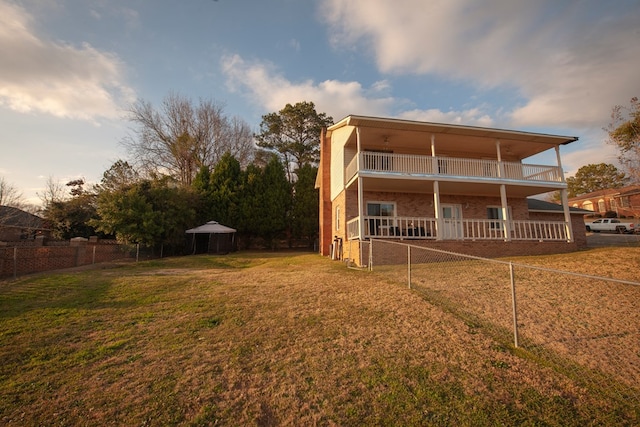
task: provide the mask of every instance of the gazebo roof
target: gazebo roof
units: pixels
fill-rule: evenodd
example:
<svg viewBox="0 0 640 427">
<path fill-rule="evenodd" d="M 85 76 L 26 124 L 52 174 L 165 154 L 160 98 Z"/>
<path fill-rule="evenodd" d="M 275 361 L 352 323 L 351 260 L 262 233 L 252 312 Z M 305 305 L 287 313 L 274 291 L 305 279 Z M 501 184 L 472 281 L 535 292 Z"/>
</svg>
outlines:
<svg viewBox="0 0 640 427">
<path fill-rule="evenodd" d="M 235 229 L 222 225 L 215 221 L 210 221 L 205 224 L 185 231 L 186 233 L 201 234 L 224 234 L 235 233 L 237 229 Z"/>
</svg>

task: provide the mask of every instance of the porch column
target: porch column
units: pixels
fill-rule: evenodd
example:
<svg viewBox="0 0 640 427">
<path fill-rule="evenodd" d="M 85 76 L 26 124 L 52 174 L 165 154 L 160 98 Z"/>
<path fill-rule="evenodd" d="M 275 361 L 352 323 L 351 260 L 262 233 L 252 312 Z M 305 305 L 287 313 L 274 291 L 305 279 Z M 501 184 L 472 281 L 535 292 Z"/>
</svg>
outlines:
<svg viewBox="0 0 640 427">
<path fill-rule="evenodd" d="M 502 162 L 501 155 L 501 144 L 499 139 L 497 139 L 496 142 L 497 157 L 498 165 L 498 177 L 504 177 L 504 166 Z"/>
<path fill-rule="evenodd" d="M 506 241 L 511 241 L 510 231 L 511 227 L 511 220 L 508 214 L 508 208 L 506 192 L 506 186 L 503 184 L 501 184 L 500 187 L 501 205 L 503 222 L 502 220 L 503 227 L 504 239 Z"/>
<path fill-rule="evenodd" d="M 565 227 L 567 239 L 567 242 L 574 242 L 574 237 L 572 227 L 569 204 L 568 199 L 568 190 L 565 188 L 560 191 L 561 197 L 561 202 L 563 207 L 565 222 Z M 561 160 L 560 153 L 560 147 L 556 146 L 555 148 L 558 166 L 561 179 L 563 183 L 566 183 L 564 176 Z"/>
<path fill-rule="evenodd" d="M 359 127 L 356 127 L 357 156 L 358 186 L 358 214 L 359 236 L 362 241 L 365 237 L 365 228 L 364 209 L 363 205 L 364 201 L 363 192 L 363 180 L 360 174 L 361 143 L 360 136 L 360 132 Z"/>
<path fill-rule="evenodd" d="M 443 221 L 441 213 L 440 201 L 439 182 L 435 180 L 433 184 L 434 192 L 434 210 L 436 221 L 436 240 L 443 240 L 443 229 L 444 231 Z"/>
<path fill-rule="evenodd" d="M 432 173 L 435 174 L 439 173 L 438 163 L 436 158 L 435 149 L 435 135 L 431 133 L 431 145 L 432 165 Z"/>
</svg>

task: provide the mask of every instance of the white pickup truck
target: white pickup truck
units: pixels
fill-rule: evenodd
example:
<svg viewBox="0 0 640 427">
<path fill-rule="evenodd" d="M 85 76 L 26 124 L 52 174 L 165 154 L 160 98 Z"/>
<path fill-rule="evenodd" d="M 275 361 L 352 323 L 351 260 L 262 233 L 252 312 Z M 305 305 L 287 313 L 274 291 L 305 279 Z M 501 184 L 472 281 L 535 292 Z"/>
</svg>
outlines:
<svg viewBox="0 0 640 427">
<path fill-rule="evenodd" d="M 607 232 L 626 233 L 632 233 L 636 230 L 634 224 L 621 222 L 619 219 L 613 218 L 602 218 L 586 224 L 586 231 L 599 232 L 603 231 Z"/>
</svg>

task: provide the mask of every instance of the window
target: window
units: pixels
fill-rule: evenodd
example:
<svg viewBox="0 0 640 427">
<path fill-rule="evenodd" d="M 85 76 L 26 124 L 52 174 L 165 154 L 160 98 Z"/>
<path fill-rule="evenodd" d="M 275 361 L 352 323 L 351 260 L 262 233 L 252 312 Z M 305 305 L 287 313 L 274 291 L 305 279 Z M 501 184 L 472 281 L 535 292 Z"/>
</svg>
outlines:
<svg viewBox="0 0 640 427">
<path fill-rule="evenodd" d="M 605 212 L 606 210 L 605 201 L 602 199 L 601 198 L 598 202 L 598 212 Z"/>
<path fill-rule="evenodd" d="M 340 206 L 337 206 L 336 209 L 336 216 L 335 218 L 336 230 L 340 230 Z"/>
<path fill-rule="evenodd" d="M 616 200 L 613 198 L 611 198 L 610 201 L 610 208 L 611 210 L 615 210 L 617 207 Z"/>
<path fill-rule="evenodd" d="M 497 220 L 490 222 L 490 227 L 493 229 L 501 228 L 502 220 L 505 220 L 502 216 L 502 207 L 496 206 L 487 206 L 487 219 L 492 220 Z M 512 216 L 511 207 L 507 207 L 508 215 L 510 217 Z"/>
<path fill-rule="evenodd" d="M 622 207 L 628 208 L 630 205 L 629 201 L 629 197 L 628 196 L 624 196 L 620 198 L 621 206 Z"/>
<path fill-rule="evenodd" d="M 394 218 L 396 205 L 392 202 L 379 202 L 367 202 L 367 214 L 370 218 L 368 220 L 369 235 L 374 236 L 382 236 L 391 235 L 391 233 L 395 233 L 395 223 Z"/>
<path fill-rule="evenodd" d="M 367 214 L 370 216 L 395 216 L 395 203 L 391 202 L 367 202 Z"/>
<path fill-rule="evenodd" d="M 593 204 L 591 201 L 586 201 L 585 203 L 584 201 L 582 208 L 586 210 L 594 211 Z"/>
</svg>

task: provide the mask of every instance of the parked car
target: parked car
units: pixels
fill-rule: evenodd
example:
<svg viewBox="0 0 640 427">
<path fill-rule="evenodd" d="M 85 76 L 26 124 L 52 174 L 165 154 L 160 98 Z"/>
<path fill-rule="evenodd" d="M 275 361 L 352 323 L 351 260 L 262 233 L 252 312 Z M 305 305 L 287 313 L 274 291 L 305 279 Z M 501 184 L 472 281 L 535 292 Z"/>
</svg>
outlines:
<svg viewBox="0 0 640 427">
<path fill-rule="evenodd" d="M 635 232 L 635 228 L 634 224 L 630 223 L 625 223 L 616 218 L 602 218 L 586 224 L 586 231 L 599 232 L 603 231 L 607 232 L 626 233 L 631 233 Z"/>
</svg>

